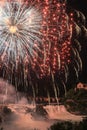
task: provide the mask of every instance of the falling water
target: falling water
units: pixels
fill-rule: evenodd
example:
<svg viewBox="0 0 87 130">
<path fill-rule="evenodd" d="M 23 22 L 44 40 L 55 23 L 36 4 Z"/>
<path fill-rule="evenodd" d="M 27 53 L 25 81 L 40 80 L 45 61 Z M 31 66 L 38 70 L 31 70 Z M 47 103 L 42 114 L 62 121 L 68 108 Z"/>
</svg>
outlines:
<svg viewBox="0 0 87 130">
<path fill-rule="evenodd" d="M 66 111 L 65 107 L 64 106 L 60 106 L 60 110 L 59 112 L 58 106 L 54 106 L 50 105 L 46 106 L 43 106 L 43 111 L 44 111 L 48 114 L 46 115 L 45 115 L 41 114 L 43 115 L 38 114 L 38 112 L 36 110 L 36 106 L 31 105 L 27 104 L 23 105 L 25 104 L 10 104 L 7 106 L 11 111 L 13 113 L 9 114 L 11 115 L 5 116 L 5 121 L 2 123 L 2 127 L 6 130 L 34 130 L 34 129 L 41 130 L 47 130 L 52 125 L 60 120 L 64 120 L 81 121 L 82 119 L 82 117 L 81 116 L 77 116 L 73 115 Z"/>
<path fill-rule="evenodd" d="M 26 98 L 22 93 L 18 93 L 18 101 L 17 103 L 16 91 L 14 87 L 7 82 L 2 79 L 0 81 L 0 99 L 1 97 L 0 106 L 0 113 L 2 113 L 1 117 L 3 118 L 3 121 L 1 125 L 5 130 L 36 130 L 47 130 L 52 125 L 60 120 L 64 120 L 81 121 L 82 119 L 82 117 L 81 116 L 77 116 L 72 114 L 68 112 L 67 112 L 66 108 L 62 105 L 57 105 L 50 103 L 49 105 L 39 104 L 34 104 L 31 100 L 31 104 L 29 104 L 28 100 Z M 8 114 L 4 112 L 4 108 L 7 108 L 7 111 L 10 110 L 10 114 L 9 112 Z M 49 93 L 48 96 L 50 99 Z"/>
</svg>

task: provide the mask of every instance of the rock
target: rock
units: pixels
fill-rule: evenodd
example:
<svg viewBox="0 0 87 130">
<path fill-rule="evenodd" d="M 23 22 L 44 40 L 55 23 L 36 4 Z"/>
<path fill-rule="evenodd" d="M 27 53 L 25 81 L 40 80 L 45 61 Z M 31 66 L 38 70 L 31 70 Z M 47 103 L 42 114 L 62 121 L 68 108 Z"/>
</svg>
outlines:
<svg viewBox="0 0 87 130">
<path fill-rule="evenodd" d="M 36 113 L 39 115 L 46 116 L 47 114 L 46 110 L 44 109 L 42 105 L 37 105 L 36 108 Z"/>
<path fill-rule="evenodd" d="M 0 115 L 0 123 L 2 123 L 2 117 Z"/>
<path fill-rule="evenodd" d="M 3 113 L 6 114 L 11 114 L 12 113 L 11 109 L 6 106 L 4 106 L 3 109 Z"/>
</svg>

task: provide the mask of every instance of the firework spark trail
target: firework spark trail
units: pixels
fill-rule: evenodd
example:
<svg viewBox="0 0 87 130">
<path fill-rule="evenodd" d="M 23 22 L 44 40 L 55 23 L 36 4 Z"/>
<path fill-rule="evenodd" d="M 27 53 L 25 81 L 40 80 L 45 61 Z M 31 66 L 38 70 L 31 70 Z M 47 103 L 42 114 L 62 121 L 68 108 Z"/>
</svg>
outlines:
<svg viewBox="0 0 87 130">
<path fill-rule="evenodd" d="M 43 2 L 40 0 L 30 0 L 27 4 L 20 2 L 22 1 L 10 2 L 5 2 L 0 8 L 0 66 L 2 70 L 4 65 L 6 72 L 7 79 L 8 75 L 9 75 L 11 81 L 12 79 L 12 75 L 16 76 L 15 83 L 17 87 L 21 82 L 24 84 L 28 85 L 30 81 L 47 76 L 51 76 L 51 78 L 53 74 L 54 80 L 53 82 L 55 82 L 55 74 L 59 75 L 59 76 L 63 74 L 65 77 L 65 81 L 67 81 L 68 71 L 68 65 L 72 62 L 71 55 L 71 49 L 78 61 L 78 59 L 80 60 L 78 51 L 72 47 L 73 23 L 74 22 L 73 17 L 73 13 L 67 14 L 66 9 L 66 2 L 64 1 L 58 0 L 60 1 L 54 0 L 52 1 L 48 0 L 44 0 Z M 79 63 L 74 60 L 74 61 L 77 65 L 77 68 L 74 67 L 77 77 L 77 71 L 79 71 L 81 66 L 80 65 L 80 61 Z M 54 91 L 58 89 L 54 87 Z M 77 58 L 76 53 L 79 57 Z"/>
<path fill-rule="evenodd" d="M 1 8 L 0 23 L 0 42 L 1 40 L 0 47 L 0 52 L 2 52 L 2 61 L 6 55 L 8 60 L 12 59 L 15 63 L 17 59 L 19 56 L 22 60 L 28 52 L 30 54 L 27 54 L 33 56 L 33 52 L 32 49 L 35 41 L 39 41 L 39 45 L 41 41 L 41 38 L 39 36 L 43 34 L 40 33 L 41 19 L 42 21 L 41 14 L 33 7 L 29 7 L 27 10 L 26 6 L 21 7 L 23 6 L 22 5 L 18 3 L 6 3 L 2 9 Z M 40 35 L 38 36 L 35 34 L 39 34 Z M 16 10 L 17 8 L 17 12 Z"/>
</svg>

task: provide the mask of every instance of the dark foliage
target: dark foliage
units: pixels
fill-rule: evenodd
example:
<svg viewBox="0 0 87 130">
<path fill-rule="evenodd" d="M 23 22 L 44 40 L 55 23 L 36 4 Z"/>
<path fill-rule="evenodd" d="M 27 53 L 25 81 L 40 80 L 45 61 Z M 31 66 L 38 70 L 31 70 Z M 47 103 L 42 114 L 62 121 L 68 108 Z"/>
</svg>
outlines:
<svg viewBox="0 0 87 130">
<path fill-rule="evenodd" d="M 75 122 L 73 123 L 68 121 L 64 122 L 59 122 L 56 124 L 54 124 L 54 125 L 50 127 L 51 128 L 47 130 L 87 130 L 87 118 L 86 118 L 84 119 L 82 120 L 84 121 L 77 123 L 79 122 Z"/>
<path fill-rule="evenodd" d="M 79 90 L 78 89 L 76 90 L 72 89 L 68 91 L 66 98 L 63 99 L 63 102 L 69 112 L 71 112 L 77 114 L 87 115 L 87 91 L 83 89 Z"/>
</svg>

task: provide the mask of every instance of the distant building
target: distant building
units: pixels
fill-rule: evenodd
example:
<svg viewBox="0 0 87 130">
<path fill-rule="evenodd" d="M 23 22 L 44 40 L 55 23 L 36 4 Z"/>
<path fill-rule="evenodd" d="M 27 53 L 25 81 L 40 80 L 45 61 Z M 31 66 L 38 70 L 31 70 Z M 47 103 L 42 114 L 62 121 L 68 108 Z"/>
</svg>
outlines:
<svg viewBox="0 0 87 130">
<path fill-rule="evenodd" d="M 78 83 L 77 85 L 77 89 L 81 89 L 85 87 L 84 86 L 83 83 Z"/>
<path fill-rule="evenodd" d="M 76 89 L 83 89 L 87 90 L 87 84 L 79 83 L 78 83 L 76 87 Z"/>
</svg>

